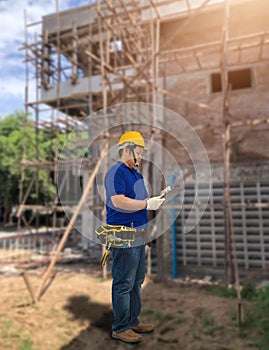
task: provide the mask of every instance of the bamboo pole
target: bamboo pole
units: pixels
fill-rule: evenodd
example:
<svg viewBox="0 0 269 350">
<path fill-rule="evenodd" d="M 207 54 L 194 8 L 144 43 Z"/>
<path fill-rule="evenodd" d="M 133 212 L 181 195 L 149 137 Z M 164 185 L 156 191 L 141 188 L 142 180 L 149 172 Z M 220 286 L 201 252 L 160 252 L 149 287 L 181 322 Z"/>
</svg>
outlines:
<svg viewBox="0 0 269 350">
<path fill-rule="evenodd" d="M 36 303 L 36 300 L 33 289 L 31 285 L 27 275 L 26 272 L 27 271 L 23 271 L 21 274 L 24 280 L 28 290 L 32 299 L 33 303 Z"/>
<path fill-rule="evenodd" d="M 72 84 L 76 84 L 76 83 L 78 79 L 78 40 L 77 31 L 77 27 L 76 23 L 73 23 L 72 26 L 72 69 L 71 80 Z"/>
<path fill-rule="evenodd" d="M 99 15 L 98 16 L 98 27 L 100 39 L 99 43 L 100 57 L 101 66 L 102 82 L 102 94 L 103 108 L 105 127 L 105 131 L 108 132 L 108 128 L 107 111 L 107 92 L 106 83 L 105 58 L 104 53 L 105 55 L 103 44 L 103 34 L 102 30 L 103 30 L 102 22 L 102 18 L 100 14 L 101 13 L 100 4 L 100 0 L 97 0 L 97 11 Z M 104 279 L 107 279 L 107 265 L 105 264 L 102 268 L 102 275 Z M 102 211 L 102 217 L 104 220 L 105 214 L 105 206 Z M 102 255 L 104 255 L 106 248 L 103 244 L 102 249 Z M 107 170 L 107 160 L 105 163 L 105 173 Z M 110 35 L 107 36 L 110 37 Z"/>
<path fill-rule="evenodd" d="M 236 128 L 234 127 L 247 126 L 257 126 L 263 124 L 269 124 L 269 118 L 265 118 L 267 119 L 256 119 L 250 120 L 250 119 L 238 121 L 236 122 L 232 122 L 230 126 Z"/>
<path fill-rule="evenodd" d="M 23 135 L 24 135 L 22 143 L 22 162 L 20 163 L 21 169 L 21 175 L 19 185 L 19 202 L 24 204 L 28 197 L 29 193 L 34 181 L 34 176 L 32 179 L 25 196 L 23 196 L 24 188 L 25 175 L 25 171 L 26 167 L 23 163 L 26 159 L 26 141 L 27 137 L 26 128 L 26 122 L 23 125 Z M 28 39 L 28 34 L 27 27 L 28 29 L 27 20 L 27 13 L 25 9 L 24 14 L 24 35 L 26 48 L 25 51 L 25 78 L 26 82 L 25 89 L 25 98 L 24 102 L 25 110 L 25 115 L 27 119 L 29 115 L 29 107 L 28 103 L 29 93 L 29 63 L 28 56 L 29 58 Z M 21 217 L 22 213 L 20 210 L 17 215 L 18 221 L 18 229 L 21 233 L 22 227 L 22 219 Z"/>
<path fill-rule="evenodd" d="M 104 148 L 96 165 L 89 179 L 89 181 L 86 187 L 75 211 L 69 223 L 61 240 L 53 258 L 44 275 L 37 292 L 36 296 L 36 300 L 39 301 L 44 287 L 46 282 L 48 279 L 55 265 L 67 239 L 71 231 L 79 213 L 86 199 L 89 192 L 93 185 L 94 181 L 95 178 L 101 165 L 102 161 L 106 155 L 108 148 L 108 143 L 106 143 Z"/>
<path fill-rule="evenodd" d="M 57 74 L 56 86 L 56 119 L 55 116 L 52 112 L 51 125 L 54 126 L 55 122 L 59 115 L 59 109 L 61 105 L 60 95 L 61 85 L 61 73 L 62 69 L 61 60 L 61 26 L 59 10 L 59 0 L 55 0 L 56 12 L 56 36 L 57 58 L 57 70 L 56 74 Z M 54 156 L 54 179 L 55 183 L 57 182 L 56 178 L 57 174 L 57 168 L 59 152 L 59 141 L 58 143 L 59 131 L 56 127 L 56 137 L 53 142 Z M 57 214 L 56 211 L 53 211 L 52 219 L 53 231 L 54 233 L 56 229 Z M 58 201 L 57 193 L 54 200 L 54 205 L 57 205 Z"/>
<path fill-rule="evenodd" d="M 228 283 L 228 275 L 231 269 L 230 244 L 229 226 L 228 219 L 228 207 L 230 202 L 229 181 L 229 157 L 227 157 L 227 150 L 229 146 L 230 136 L 230 131 L 227 119 L 228 109 L 227 101 L 228 89 L 229 89 L 228 82 L 227 54 L 228 27 L 229 24 L 228 19 L 228 0 L 226 0 L 224 8 L 224 16 L 222 32 L 222 52 L 221 73 L 222 93 L 223 91 L 222 119 L 224 131 L 223 138 L 223 150 L 224 172 L 224 205 L 225 239 L 225 255 L 226 259 L 225 272 L 225 278 L 226 286 Z"/>
<path fill-rule="evenodd" d="M 230 193 L 230 169 L 231 147 L 231 128 L 228 120 L 229 108 L 229 93 L 228 70 L 228 59 L 227 50 L 229 35 L 230 1 L 226 0 L 224 8 L 224 18 L 222 36 L 223 43 L 222 50 L 222 63 L 221 68 L 223 99 L 223 116 L 224 134 L 223 141 L 224 163 L 224 203 L 225 225 L 226 259 L 227 263 L 226 274 L 226 284 L 227 282 L 228 273 L 230 272 L 230 277 L 235 283 L 237 293 L 238 315 L 238 322 L 240 327 L 242 323 L 242 303 L 240 287 L 238 266 L 234 233 Z"/>
</svg>

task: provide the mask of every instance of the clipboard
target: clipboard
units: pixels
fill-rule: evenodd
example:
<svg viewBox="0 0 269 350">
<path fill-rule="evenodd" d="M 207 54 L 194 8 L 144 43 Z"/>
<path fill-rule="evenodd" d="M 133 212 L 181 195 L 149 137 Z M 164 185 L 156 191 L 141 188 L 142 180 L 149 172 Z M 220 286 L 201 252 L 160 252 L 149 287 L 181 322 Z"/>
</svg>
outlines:
<svg viewBox="0 0 269 350">
<path fill-rule="evenodd" d="M 183 188 L 176 186 L 175 187 L 171 187 L 171 189 L 169 189 L 166 193 L 161 196 L 161 198 L 165 198 L 165 202 L 166 202 L 173 198 L 179 194 L 183 191 L 184 191 L 184 188 Z"/>
</svg>

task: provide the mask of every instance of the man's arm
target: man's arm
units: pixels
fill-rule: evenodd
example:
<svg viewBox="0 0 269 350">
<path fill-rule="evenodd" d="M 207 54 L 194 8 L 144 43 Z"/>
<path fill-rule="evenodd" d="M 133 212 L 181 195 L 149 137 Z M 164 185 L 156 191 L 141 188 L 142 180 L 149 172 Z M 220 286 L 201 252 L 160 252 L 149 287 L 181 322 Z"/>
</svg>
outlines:
<svg viewBox="0 0 269 350">
<path fill-rule="evenodd" d="M 111 197 L 112 202 L 115 208 L 122 209 L 130 211 L 136 211 L 144 209 L 147 207 L 147 203 L 146 199 L 144 200 L 138 200 L 129 198 L 122 194 L 118 194 L 120 195 L 115 195 Z"/>
<path fill-rule="evenodd" d="M 158 210 L 161 206 L 165 200 L 164 198 L 160 198 L 160 196 L 154 197 L 148 199 L 142 200 L 138 200 L 132 199 L 121 194 L 122 195 L 115 195 L 111 197 L 112 202 L 115 208 L 122 209 L 130 211 L 136 211 L 144 209 L 151 210 Z"/>
</svg>

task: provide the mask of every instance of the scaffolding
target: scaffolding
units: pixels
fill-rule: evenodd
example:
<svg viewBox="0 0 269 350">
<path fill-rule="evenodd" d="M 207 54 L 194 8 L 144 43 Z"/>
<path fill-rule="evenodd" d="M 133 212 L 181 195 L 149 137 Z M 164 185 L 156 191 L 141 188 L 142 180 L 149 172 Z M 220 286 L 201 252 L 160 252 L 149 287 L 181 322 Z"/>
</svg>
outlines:
<svg viewBox="0 0 269 350">
<path fill-rule="evenodd" d="M 167 1 L 157 0 L 144 1 L 134 0 L 98 0 L 94 3 L 70 11 L 60 12 L 58 0 L 56 0 L 56 13 L 45 17 L 39 23 L 29 24 L 25 13 L 25 36 L 26 90 L 25 99 L 26 113 L 33 112 L 36 132 L 45 126 L 67 134 L 91 115 L 91 129 L 108 131 L 96 141 L 96 148 L 86 167 L 89 173 L 93 172 L 103 146 L 102 137 L 110 144 L 116 143 L 124 124 L 132 125 L 132 118 L 126 119 L 119 111 L 117 107 L 120 103 L 141 102 L 169 107 L 173 101 L 183 107 L 186 117 L 205 115 L 212 118 L 196 118 L 192 125 L 198 133 L 210 132 L 221 137 L 223 141 L 219 146 L 220 151 L 213 161 L 224 162 L 224 204 L 226 229 L 226 279 L 239 285 L 239 278 L 231 208 L 239 203 L 231 203 L 229 190 L 230 178 L 230 167 L 232 146 L 240 141 L 249 130 L 268 125 L 269 120 L 265 113 L 260 117 L 247 118 L 231 113 L 230 106 L 233 92 L 229 82 L 229 69 L 248 64 L 254 65 L 261 62 L 268 62 L 269 36 L 269 27 L 263 30 L 256 28 L 248 33 L 237 33 L 231 19 L 231 8 L 236 12 L 236 5 L 251 4 L 250 0 L 171 0 Z M 36 213 L 43 211 L 53 212 L 53 230 L 56 230 L 56 214 L 63 211 L 56 195 L 53 207 L 38 203 L 38 194 L 39 170 L 52 171 L 55 175 L 59 152 L 59 145 L 54 141 L 54 157 L 49 161 L 40 159 L 37 142 L 35 160 L 22 159 L 21 203 L 18 214 L 19 222 L 23 220 L 25 226 L 31 230 L 30 224 L 24 216 L 25 209 L 31 209 Z M 201 70 L 210 72 L 216 70 L 220 71 L 220 94 L 217 103 L 209 96 L 195 98 L 167 87 L 170 78 L 174 72 L 183 76 L 187 74 L 195 74 Z M 187 29 L 202 15 L 218 13 L 220 20 L 218 24 L 219 39 L 212 34 L 189 42 Z M 147 139 L 159 142 L 172 147 L 166 135 L 156 129 L 142 123 L 143 133 Z M 160 237 L 158 247 L 158 271 L 163 274 L 163 253 L 165 242 Z M 24 185 L 24 173 L 28 167 L 34 168 L 36 175 L 27 189 Z M 33 185 L 35 186 L 37 203 L 28 205 L 27 198 Z M 153 185 L 156 192 L 161 189 L 160 179 L 155 176 Z M 267 94 L 268 85 L 264 84 L 257 92 Z M 121 128 L 113 128 L 112 118 L 116 118 Z M 33 84 L 35 88 L 30 88 L 30 74 L 34 74 Z M 153 111 L 151 125 L 156 125 L 156 115 Z M 267 6 L 264 0 L 259 0 L 257 7 Z M 35 98 L 30 102 L 30 91 L 35 91 Z M 77 209 L 70 204 L 70 212 L 74 213 Z M 149 164 L 145 171 L 153 172 Z M 188 162 L 187 158 L 182 157 L 182 162 Z M 100 118 L 99 110 L 105 111 Z M 266 203 L 257 203 L 259 207 Z M 39 35 L 35 33 L 39 27 Z M 245 203 L 246 207 L 252 203 Z"/>
</svg>

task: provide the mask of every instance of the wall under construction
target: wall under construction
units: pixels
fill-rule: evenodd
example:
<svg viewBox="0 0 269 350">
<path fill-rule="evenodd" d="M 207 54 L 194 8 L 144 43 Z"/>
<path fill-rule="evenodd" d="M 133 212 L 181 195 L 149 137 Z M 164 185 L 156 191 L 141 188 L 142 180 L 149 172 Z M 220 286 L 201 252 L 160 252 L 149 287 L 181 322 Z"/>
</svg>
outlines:
<svg viewBox="0 0 269 350">
<path fill-rule="evenodd" d="M 235 268 L 237 247 L 233 226 L 233 208 L 246 198 L 240 195 L 231 201 L 230 185 L 233 181 L 242 182 L 242 171 L 237 172 L 238 178 L 230 172 L 231 167 L 241 169 L 248 165 L 249 177 L 245 176 L 244 182 L 249 182 L 253 172 L 259 168 L 262 177 L 257 177 L 256 182 L 263 182 L 269 153 L 267 140 L 268 136 L 269 58 L 269 29 L 266 0 L 171 0 L 167 1 L 157 0 L 144 1 L 140 0 L 104 0 L 78 8 L 45 16 L 39 24 L 31 25 L 26 23 L 26 39 L 25 45 L 26 65 L 34 68 L 34 81 L 27 76 L 26 92 L 26 109 L 35 113 L 37 128 L 49 122 L 52 127 L 60 123 L 68 130 L 91 114 L 91 130 L 106 130 L 106 138 L 111 145 L 115 143 L 122 131 L 122 126 L 111 128 L 110 120 L 118 120 L 118 125 L 128 123 L 127 129 L 131 127 L 130 118 L 118 114 L 117 107 L 108 108 L 126 102 L 142 102 L 160 105 L 177 113 L 187 120 L 202 140 L 214 170 L 213 175 L 222 184 L 223 197 L 219 203 L 210 202 L 210 211 L 223 210 L 222 225 L 226 227 L 222 232 L 220 249 L 226 251 L 221 256 L 221 266 L 227 264 L 232 272 Z M 184 181 L 192 183 L 191 161 L 180 141 L 153 127 L 142 127 L 146 138 L 162 144 L 174 157 L 183 169 Z M 102 142 L 98 139 L 87 168 L 90 173 L 100 153 Z M 255 205 L 266 212 L 265 216 L 257 216 L 256 221 L 268 222 L 268 201 L 255 201 Z M 158 253 L 162 255 L 164 250 L 171 252 L 171 244 L 168 239 L 160 239 Z M 181 247 L 180 256 L 175 258 L 178 263 L 188 266 L 188 259 L 181 258 L 188 251 Z M 203 265 L 201 251 L 196 249 L 191 254 L 199 254 L 199 264 L 195 258 L 190 261 L 194 265 Z M 176 125 L 164 114 L 160 123 L 172 123 L 167 129 L 177 129 Z M 171 263 L 170 252 L 162 262 L 159 271 Z M 156 174 L 153 183 L 154 192 L 160 190 L 161 184 Z M 269 252 L 263 250 L 263 267 L 268 266 Z M 41 32 L 40 37 L 27 34 L 38 26 Z M 202 237 L 196 235 L 194 244 L 202 249 Z M 41 160 L 36 163 L 25 163 L 25 166 L 45 167 Z M 28 200 L 24 197 L 20 212 L 22 214 Z M 29 94 L 35 88 L 36 98 L 30 101 Z M 149 113 L 151 125 L 155 125 L 154 113 Z M 242 232 L 247 240 L 247 231 L 242 227 L 238 233 Z M 149 166 L 144 168 L 145 176 L 152 170 Z M 209 237 L 211 229 L 209 223 L 205 228 Z M 99 110 L 109 111 L 102 114 L 93 114 Z M 266 225 L 263 233 L 266 237 L 269 233 Z M 267 242 L 264 238 L 258 245 L 261 247 Z M 152 151 L 152 164 L 157 159 Z M 252 204 L 244 201 L 244 209 Z M 55 148 L 56 160 L 58 152 Z"/>
</svg>

